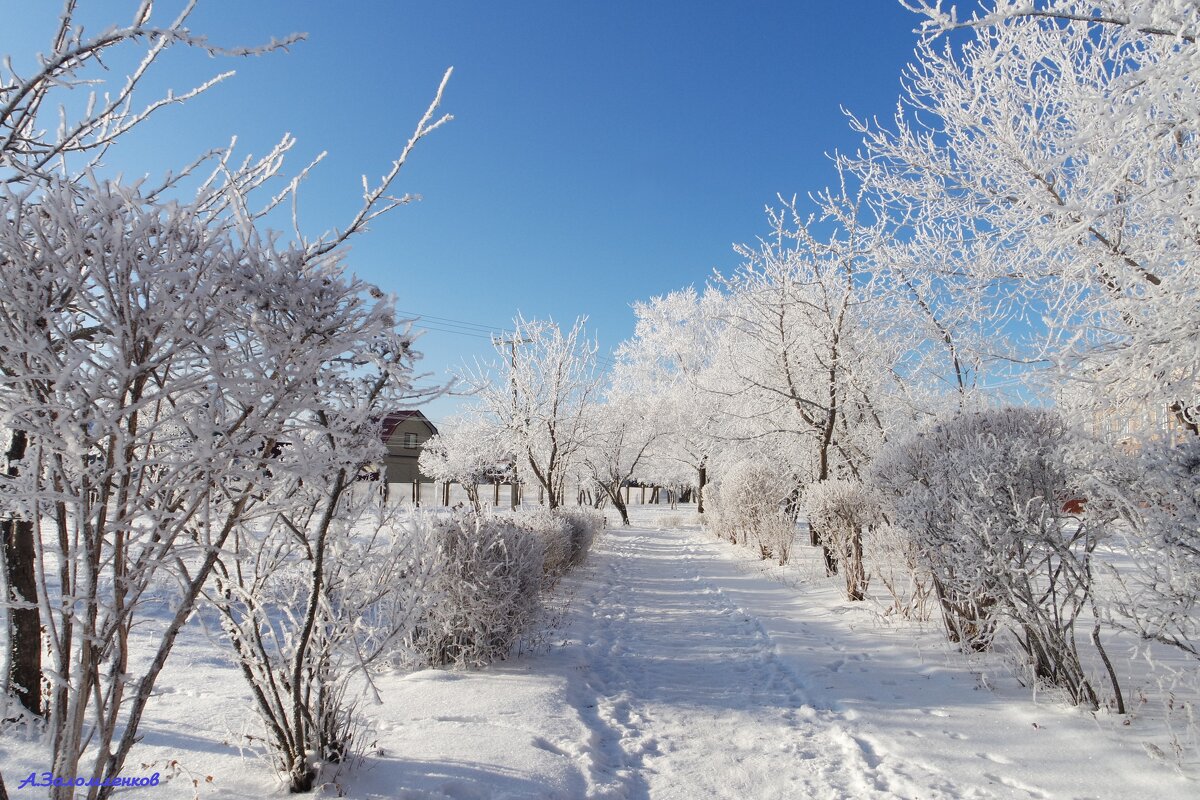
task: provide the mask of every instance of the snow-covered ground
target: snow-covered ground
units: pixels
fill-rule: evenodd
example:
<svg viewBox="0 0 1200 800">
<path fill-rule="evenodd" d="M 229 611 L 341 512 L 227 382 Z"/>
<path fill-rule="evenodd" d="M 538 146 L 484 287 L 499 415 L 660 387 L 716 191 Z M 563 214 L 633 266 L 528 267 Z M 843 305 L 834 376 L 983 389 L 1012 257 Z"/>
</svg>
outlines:
<svg viewBox="0 0 1200 800">
<path fill-rule="evenodd" d="M 567 606 L 552 643 L 481 672 L 429 671 L 378 678 L 379 704 L 363 701 L 374 728 L 364 764 L 319 789 L 318 797 L 479 799 L 490 798 L 1189 798 L 1200 796 L 1200 781 L 1170 758 L 1154 758 L 1148 735 L 1103 713 L 1096 717 L 1045 698 L 1036 703 L 992 660 L 969 662 L 943 645 L 938 630 L 882 625 L 867 605 L 841 602 L 835 583 L 816 575 L 805 547 L 798 566 L 780 571 L 695 528 L 654 529 L 655 509 L 638 510 L 634 529 L 612 530 L 599 540 L 588 564 L 566 579 L 560 588 Z M 169 783 L 121 792 L 157 798 L 258 798 L 284 794 L 264 761 L 254 755 L 252 711 L 242 677 L 198 626 L 182 640 L 162 677 L 127 775 L 175 774 Z M 15 798 L 43 796 L 45 790 L 15 790 L 22 776 L 49 768 L 38 745 L 11 737 L 0 743 L 0 761 L 10 792 Z"/>
</svg>

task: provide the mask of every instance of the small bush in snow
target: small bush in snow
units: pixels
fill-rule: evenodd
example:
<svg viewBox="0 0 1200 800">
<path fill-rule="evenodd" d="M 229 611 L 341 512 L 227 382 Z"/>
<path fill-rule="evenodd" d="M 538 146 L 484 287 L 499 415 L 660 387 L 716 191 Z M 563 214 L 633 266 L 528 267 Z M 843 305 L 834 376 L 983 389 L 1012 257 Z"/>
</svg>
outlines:
<svg viewBox="0 0 1200 800">
<path fill-rule="evenodd" d="M 701 516 L 701 521 L 703 528 L 716 536 L 737 543 L 736 534 L 730 530 L 730 519 L 724 512 L 721 503 L 719 487 L 719 482 L 710 482 L 701 491 L 703 499 L 704 512 Z"/>
<path fill-rule="evenodd" d="M 517 640 L 540 622 L 542 609 L 540 593 L 543 585 L 544 539 L 506 517 L 463 512 L 450 515 L 416 515 L 412 524 L 435 527 L 440 547 L 433 586 L 436 601 L 422 620 L 411 640 L 412 652 L 419 664 L 438 665 L 480 666 L 506 657 Z"/>
<path fill-rule="evenodd" d="M 1070 517 L 1063 509 L 1064 501 L 1073 496 L 1063 456 L 1068 436 L 1062 420 L 1051 412 L 1035 409 L 1007 408 L 956 415 L 883 449 L 873 466 L 873 479 L 885 495 L 891 520 L 909 533 L 931 573 L 950 639 L 976 651 L 989 647 L 1000 624 L 1007 618 L 1034 678 L 1064 688 L 1074 702 L 1097 706 L 1098 699 L 1080 663 L 1073 630 L 1080 613 L 1091 605 L 1091 556 L 1103 527 Z"/>
<path fill-rule="evenodd" d="M 857 601 L 865 599 L 869 579 L 863 560 L 863 528 L 876 525 L 878 515 L 877 502 L 872 492 L 859 481 L 832 479 L 811 484 L 805 489 L 804 500 L 809 523 L 822 531 L 823 540 L 834 552 L 845 580 L 847 599 Z"/>
<path fill-rule="evenodd" d="M 345 768 L 362 746 L 363 723 L 349 685 L 352 678 L 389 655 L 410 633 L 431 600 L 432 571 L 436 568 L 437 543 L 420 525 L 407 530 L 393 509 L 384 506 L 375 487 L 346 478 L 357 470 L 344 469 L 325 483 L 288 454 L 273 464 L 278 497 L 263 498 L 264 505 L 285 502 L 288 507 L 264 515 L 236 531 L 237 547 L 223 552 L 208 599 L 219 613 L 225 637 L 249 686 L 271 760 L 294 792 L 315 785 L 326 769 Z M 298 437 L 293 440 L 293 451 L 305 443 Z"/>
<path fill-rule="evenodd" d="M 754 535 L 754 540 L 758 547 L 760 556 L 764 559 L 774 558 L 780 566 L 786 565 L 789 561 L 796 534 L 796 521 L 782 508 L 769 515 L 762 518 Z"/>
<path fill-rule="evenodd" d="M 1118 517 L 1126 524 L 1124 541 L 1133 565 L 1119 572 L 1111 567 L 1113 591 L 1111 615 L 1115 623 L 1135 632 L 1144 640 L 1162 642 L 1200 659 L 1200 440 L 1192 438 L 1173 446 L 1161 442 L 1145 443 L 1137 454 L 1128 454 L 1111 447 L 1081 445 L 1073 454 L 1087 470 L 1088 482 L 1082 493 L 1087 499 L 1085 517 Z"/>
<path fill-rule="evenodd" d="M 905 530 L 884 520 L 881 514 L 880 520 L 865 531 L 864 556 L 870 567 L 871 574 L 886 590 L 891 603 L 883 612 L 883 616 L 896 615 L 904 619 L 927 621 L 932 613 L 931 603 L 934 593 L 931 574 L 913 537 Z"/>
<path fill-rule="evenodd" d="M 706 521 L 707 514 L 703 516 L 695 513 L 686 514 L 684 513 L 675 513 L 661 515 L 654 524 L 655 528 L 661 530 L 669 530 L 690 527 L 694 527 L 701 524 Z"/>
<path fill-rule="evenodd" d="M 794 487 L 793 482 L 776 467 L 761 461 L 744 460 L 731 466 L 722 477 L 718 486 L 715 521 L 722 527 L 716 529 L 735 543 L 756 544 L 763 559 L 778 557 L 782 565 L 787 563 L 794 534 L 794 523 L 782 510 Z"/>
</svg>

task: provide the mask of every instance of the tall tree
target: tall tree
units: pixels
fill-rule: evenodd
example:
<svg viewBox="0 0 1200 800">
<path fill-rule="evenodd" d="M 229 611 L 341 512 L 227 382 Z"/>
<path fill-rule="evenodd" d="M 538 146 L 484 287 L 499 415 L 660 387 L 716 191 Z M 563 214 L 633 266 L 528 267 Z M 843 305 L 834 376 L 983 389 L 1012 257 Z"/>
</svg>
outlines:
<svg viewBox="0 0 1200 800">
<path fill-rule="evenodd" d="M 1057 0 L 1036 4 L 999 0 L 964 18 L 930 0 L 909 3 L 926 21 L 896 117 L 887 125 L 857 121 L 866 141 L 862 156 L 848 160 L 881 202 L 915 217 L 926 236 L 921 243 L 941 264 L 942 274 L 959 276 L 958 288 L 987 297 L 999 327 L 1025 327 L 1028 346 L 1006 354 L 1024 363 L 1054 363 L 1100 406 L 1170 410 L 1184 429 L 1197 430 L 1194 409 L 1200 396 L 1200 282 L 1195 265 L 1200 254 L 1200 129 L 1197 125 L 1200 94 L 1193 77 L 1200 68 L 1200 11 L 1195 4 L 1116 0 Z"/>
<path fill-rule="evenodd" d="M 279 176 L 289 137 L 266 156 L 231 168 L 230 150 L 212 152 L 157 185 L 128 186 L 95 178 L 108 147 L 159 109 L 206 90 L 227 74 L 188 92 L 140 101 L 142 80 L 163 52 L 174 46 L 197 47 L 212 54 L 245 55 L 287 47 L 297 36 L 256 49 L 221 50 L 185 27 L 195 2 L 168 24 L 153 23 L 150 0 L 136 3 L 132 23 L 85 36 L 74 0 L 65 4 L 51 48 L 25 70 L 5 63 L 0 78 L 0 424 L 13 433 L 0 493 L 9 545 L 19 552 L 5 561 L 21 599 L 0 599 L 7 615 L 37 614 L 38 627 L 11 640 L 20 655 L 48 650 L 52 685 L 46 701 L 55 775 L 71 783 L 52 790 L 59 799 L 73 797 L 76 778 L 90 779 L 90 798 L 112 793 L 100 783 L 122 771 L 157 677 L 233 531 L 270 493 L 271 462 L 333 383 L 368 373 L 384 380 L 388 397 L 409 394 L 414 354 L 403 324 L 378 290 L 343 276 L 339 247 L 374 218 L 405 201 L 388 192 L 416 143 L 448 118 L 435 118 L 442 89 L 386 175 L 364 191 L 362 207 L 347 225 L 319 238 L 287 244 L 259 227 L 264 216 L 294 194 L 297 183 L 256 202 L 265 183 Z M 181 588 L 145 664 L 130 657 L 130 631 L 146 617 L 147 588 L 168 575 Z M 145 47 L 143 59 L 114 90 L 54 109 L 56 95 L 95 81 L 109 53 L 121 48 Z M 200 176 L 197 193 L 179 202 L 181 177 Z M 331 414 L 335 440 L 349 436 L 343 416 Z M 30 610 L 22 581 L 32 576 L 37 606 Z"/>
<path fill-rule="evenodd" d="M 596 344 L 586 339 L 585 318 L 579 318 L 565 334 L 554 321 L 527 320 L 517 315 L 511 335 L 493 340 L 498 359 L 489 366 L 477 365 L 462 376 L 478 393 L 482 412 L 502 435 L 520 470 L 533 478 L 530 482 L 540 485 L 552 510 L 563 502 L 567 481 L 591 433 L 588 426 L 592 406 L 599 401 L 601 377 L 596 364 Z"/>
</svg>

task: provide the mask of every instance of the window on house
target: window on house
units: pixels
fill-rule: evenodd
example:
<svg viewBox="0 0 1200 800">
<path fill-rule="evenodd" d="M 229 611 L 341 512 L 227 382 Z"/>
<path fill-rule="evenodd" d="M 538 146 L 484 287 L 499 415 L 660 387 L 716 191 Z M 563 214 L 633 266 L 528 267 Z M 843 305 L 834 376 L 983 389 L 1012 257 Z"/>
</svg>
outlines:
<svg viewBox="0 0 1200 800">
<path fill-rule="evenodd" d="M 403 448 L 417 448 L 417 437 L 415 433 L 405 432 L 403 440 Z"/>
</svg>

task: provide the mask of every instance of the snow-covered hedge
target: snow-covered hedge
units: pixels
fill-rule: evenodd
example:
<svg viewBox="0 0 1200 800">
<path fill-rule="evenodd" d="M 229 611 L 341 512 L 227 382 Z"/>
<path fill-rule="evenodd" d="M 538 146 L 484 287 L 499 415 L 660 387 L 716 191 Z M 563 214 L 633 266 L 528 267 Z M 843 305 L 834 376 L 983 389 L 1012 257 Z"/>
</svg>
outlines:
<svg viewBox="0 0 1200 800">
<path fill-rule="evenodd" d="M 553 510 L 542 508 L 520 512 L 513 517 L 517 524 L 528 530 L 541 540 L 545 553 L 543 567 L 548 585 L 552 585 L 570 569 L 583 563 L 593 543 L 596 533 L 604 527 L 605 519 L 602 513 L 590 508 L 561 508 Z"/>
<path fill-rule="evenodd" d="M 594 509 L 581 506 L 576 508 L 559 509 L 558 513 L 567 526 L 570 542 L 570 558 L 569 563 L 571 567 L 579 566 L 585 561 L 597 534 L 604 528 L 606 520 L 602 512 Z"/>
<path fill-rule="evenodd" d="M 1079 520 L 1064 510 L 1064 503 L 1074 496 L 1064 458 L 1071 441 L 1063 421 L 1051 411 L 1025 408 L 1005 408 L 957 414 L 884 448 L 873 466 L 872 479 L 886 501 L 889 518 L 909 535 L 932 575 L 949 637 L 969 649 L 987 649 L 1004 623 L 1023 652 L 1032 678 L 1064 688 L 1074 702 L 1097 706 L 1096 695 L 1080 663 L 1074 632 L 1076 621 L 1091 603 L 1091 556 L 1105 527 L 1094 521 Z"/>
<path fill-rule="evenodd" d="M 543 568 L 547 587 L 552 585 L 570 568 L 571 552 L 570 532 L 568 524 L 562 516 L 545 507 L 538 507 L 531 510 L 523 510 L 509 517 L 513 522 L 534 536 L 541 542 L 544 553 Z"/>
<path fill-rule="evenodd" d="M 517 640 L 540 623 L 542 612 L 541 594 L 545 553 L 544 540 L 530 529 L 502 516 L 463 512 L 450 515 L 423 514 L 414 519 L 414 525 L 433 526 L 440 545 L 432 588 L 436 600 L 420 622 L 409 643 L 418 664 L 434 666 L 446 665 L 481 666 L 506 657 Z"/>
<path fill-rule="evenodd" d="M 506 657 L 516 642 L 534 631 L 543 620 L 542 592 L 553 586 L 568 570 L 584 561 L 596 534 L 604 525 L 604 516 L 589 509 L 554 510 L 538 509 L 511 514 L 491 514 L 462 511 L 447 515 L 415 512 L 408 525 L 419 529 L 413 535 L 432 536 L 439 544 L 434 565 L 427 570 L 433 577 L 430 591 L 434 598 L 408 642 L 409 646 L 400 660 L 409 666 L 480 666 Z"/>
</svg>

